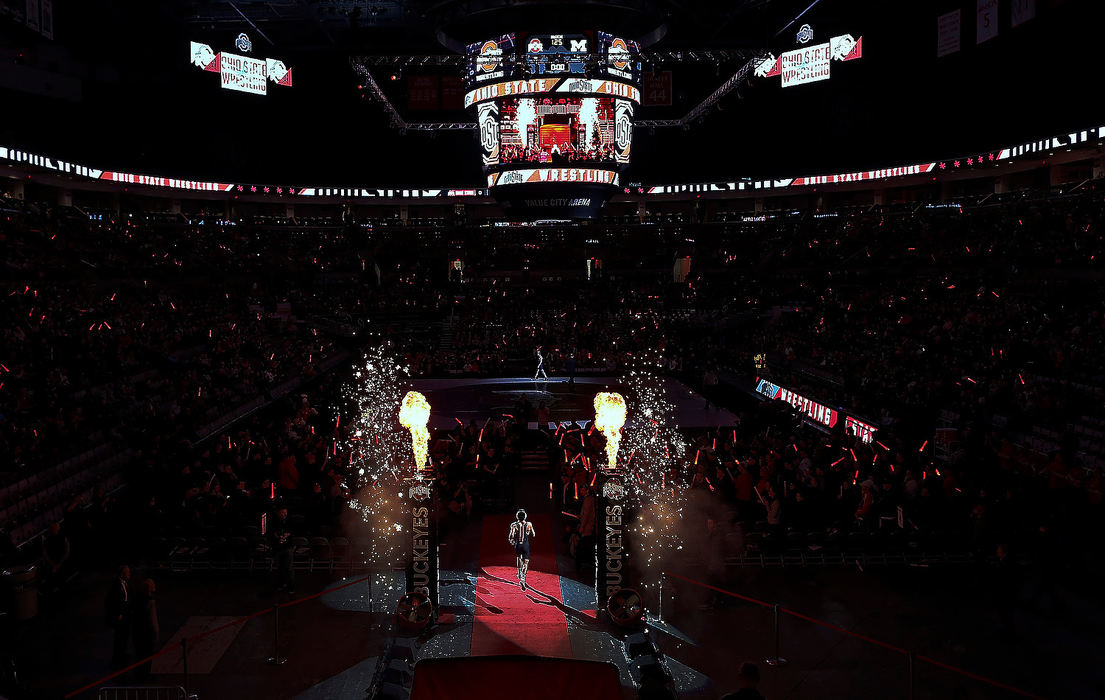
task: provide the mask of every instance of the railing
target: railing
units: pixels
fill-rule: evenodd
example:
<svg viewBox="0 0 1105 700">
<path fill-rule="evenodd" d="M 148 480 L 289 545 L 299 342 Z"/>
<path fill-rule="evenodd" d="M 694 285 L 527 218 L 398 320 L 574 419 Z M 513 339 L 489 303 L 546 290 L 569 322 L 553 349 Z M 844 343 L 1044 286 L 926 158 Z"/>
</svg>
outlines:
<svg viewBox="0 0 1105 700">
<path fill-rule="evenodd" d="M 188 695 L 182 686 L 135 686 L 133 687 L 101 687 L 97 693 L 97 700 L 188 700 Z"/>
<path fill-rule="evenodd" d="M 916 696 L 918 690 L 931 691 L 931 697 L 951 697 L 948 686 L 956 686 L 965 680 L 988 687 L 985 692 L 959 695 L 954 697 L 994 697 L 993 688 L 1016 696 L 1044 700 L 1039 695 L 886 642 L 841 627 L 780 605 L 730 591 L 671 572 L 662 572 L 658 615 L 662 623 L 670 624 L 674 613 L 672 585 L 675 581 L 698 588 L 710 595 L 717 594 L 745 602 L 762 609 L 766 614 L 759 618 L 746 620 L 734 633 L 743 643 L 752 640 L 749 649 L 737 649 L 736 639 L 726 653 L 729 663 L 742 651 L 762 657 L 766 665 L 779 669 L 791 665 L 814 668 L 825 661 L 825 649 L 841 652 L 864 664 L 857 688 L 862 685 L 866 697 L 883 682 L 896 688 L 883 693 L 885 697 L 930 697 L 929 691 Z M 762 640 L 770 637 L 771 653 L 765 656 Z M 846 643 L 852 640 L 862 643 L 853 649 L 846 649 Z M 919 664 L 927 664 L 932 670 L 924 674 L 920 673 Z M 788 640 L 797 639 L 800 633 L 804 644 L 787 644 Z M 783 624 L 789 620 L 806 623 L 804 627 Z M 811 647 L 819 648 L 815 654 L 808 653 Z M 777 697 L 786 697 L 783 691 Z M 846 664 L 840 665 L 847 672 Z"/>
</svg>

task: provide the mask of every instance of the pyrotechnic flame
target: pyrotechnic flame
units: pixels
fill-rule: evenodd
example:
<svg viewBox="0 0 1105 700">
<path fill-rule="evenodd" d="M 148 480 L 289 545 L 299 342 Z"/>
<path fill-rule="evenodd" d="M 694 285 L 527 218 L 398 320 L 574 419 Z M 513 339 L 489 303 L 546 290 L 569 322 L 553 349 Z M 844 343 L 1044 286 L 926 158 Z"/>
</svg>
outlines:
<svg viewBox="0 0 1105 700">
<path fill-rule="evenodd" d="M 431 408 L 429 403 L 424 395 L 416 391 L 409 391 L 404 397 L 400 409 L 399 416 L 400 424 L 410 430 L 416 469 L 424 469 L 427 464 L 427 460 L 429 441 L 429 432 L 427 427 Z"/>
<path fill-rule="evenodd" d="M 608 460 L 608 469 L 612 470 L 616 468 L 618 451 L 621 438 L 621 430 L 625 423 L 627 412 L 627 406 L 624 398 L 621 394 L 609 392 L 601 392 L 595 395 L 594 404 L 596 414 L 595 427 L 603 433 L 607 440 L 606 448 Z"/>
</svg>

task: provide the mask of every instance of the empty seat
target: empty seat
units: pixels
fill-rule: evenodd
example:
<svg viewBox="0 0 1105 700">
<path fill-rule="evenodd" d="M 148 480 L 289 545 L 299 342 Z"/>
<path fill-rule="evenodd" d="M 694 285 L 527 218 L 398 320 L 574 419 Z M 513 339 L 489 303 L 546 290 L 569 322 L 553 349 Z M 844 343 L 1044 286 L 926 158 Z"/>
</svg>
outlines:
<svg viewBox="0 0 1105 700">
<path fill-rule="evenodd" d="M 344 537 L 336 537 L 331 540 L 332 557 L 335 562 L 340 565 L 349 562 L 350 558 L 351 549 L 349 541 Z"/>
<path fill-rule="evenodd" d="M 238 562 L 246 561 L 249 559 L 250 551 L 249 543 L 246 537 L 240 536 L 228 537 L 228 544 L 230 556 L 233 561 Z"/>
<path fill-rule="evenodd" d="M 331 547 L 327 538 L 315 536 L 310 539 L 312 566 L 324 566 L 328 568 L 332 568 L 332 560 Z"/>
<path fill-rule="evenodd" d="M 291 542 L 293 558 L 293 562 L 298 563 L 310 563 L 311 548 L 309 541 L 304 537 L 291 537 Z"/>
</svg>

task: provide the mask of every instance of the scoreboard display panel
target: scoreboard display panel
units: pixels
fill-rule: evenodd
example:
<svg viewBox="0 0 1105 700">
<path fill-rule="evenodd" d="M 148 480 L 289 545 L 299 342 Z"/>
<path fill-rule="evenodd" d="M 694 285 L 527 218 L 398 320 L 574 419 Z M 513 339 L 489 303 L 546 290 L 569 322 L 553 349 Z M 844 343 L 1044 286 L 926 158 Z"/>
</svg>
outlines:
<svg viewBox="0 0 1105 700">
<path fill-rule="evenodd" d="M 509 209 L 536 218 L 593 218 L 620 185 L 621 172 L 630 164 L 634 116 L 641 99 L 640 46 L 635 42 L 605 32 L 588 30 L 574 33 L 511 33 L 468 45 L 465 106 L 473 111 L 478 125 L 481 161 L 491 193 Z"/>
<path fill-rule="evenodd" d="M 590 32 L 578 34 L 536 34 L 526 35 L 520 45 L 525 58 L 525 65 L 528 75 L 535 76 L 576 75 L 584 78 L 588 73 L 589 54 L 592 47 Z"/>
</svg>

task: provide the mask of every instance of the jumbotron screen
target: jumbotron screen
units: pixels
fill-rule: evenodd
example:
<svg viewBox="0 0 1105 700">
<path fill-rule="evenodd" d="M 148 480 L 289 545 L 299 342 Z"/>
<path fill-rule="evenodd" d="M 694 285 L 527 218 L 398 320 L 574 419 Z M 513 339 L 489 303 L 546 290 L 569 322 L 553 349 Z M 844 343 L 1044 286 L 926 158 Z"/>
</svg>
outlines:
<svg viewBox="0 0 1105 700">
<path fill-rule="evenodd" d="M 635 107 L 640 104 L 640 46 L 635 42 L 603 32 L 584 31 L 572 34 L 513 33 L 468 45 L 467 91 L 464 105 L 475 112 L 479 128 L 482 164 L 491 193 L 510 211 L 535 218 L 593 218 L 620 185 L 620 173 L 630 162 Z"/>
<path fill-rule="evenodd" d="M 615 165 L 629 162 L 629 148 L 618 150 L 615 139 L 618 108 L 632 114 L 632 104 L 626 100 L 604 97 L 553 97 L 503 99 L 499 105 L 499 161 L 486 165 L 541 164 L 563 165 L 579 163 Z"/>
</svg>

